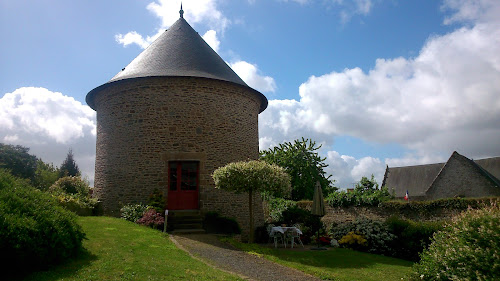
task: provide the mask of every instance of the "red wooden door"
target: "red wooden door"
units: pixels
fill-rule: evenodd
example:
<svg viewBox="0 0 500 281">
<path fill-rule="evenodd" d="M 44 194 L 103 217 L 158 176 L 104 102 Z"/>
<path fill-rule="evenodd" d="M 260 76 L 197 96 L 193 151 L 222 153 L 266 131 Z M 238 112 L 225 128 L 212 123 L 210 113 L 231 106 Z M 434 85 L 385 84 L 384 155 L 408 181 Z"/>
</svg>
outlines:
<svg viewBox="0 0 500 281">
<path fill-rule="evenodd" d="M 195 161 L 177 161 L 173 162 L 169 162 L 169 175 L 168 190 L 167 209 L 172 210 L 198 209 L 199 179 L 199 162 Z"/>
</svg>

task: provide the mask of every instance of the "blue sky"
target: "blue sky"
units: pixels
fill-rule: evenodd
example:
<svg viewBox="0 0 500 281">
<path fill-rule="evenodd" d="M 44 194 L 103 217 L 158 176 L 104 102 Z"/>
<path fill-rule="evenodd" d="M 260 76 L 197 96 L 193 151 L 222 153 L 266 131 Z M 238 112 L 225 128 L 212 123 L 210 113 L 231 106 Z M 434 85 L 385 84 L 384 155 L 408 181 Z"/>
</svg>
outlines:
<svg viewBox="0 0 500 281">
<path fill-rule="evenodd" d="M 446 160 L 454 150 L 475 159 L 500 155 L 500 1 L 490 0 L 401 1 L 393 0 L 240 0 L 183 0 L 185 18 L 248 84 L 265 94 L 270 101 L 268 109 L 259 116 L 260 146 L 265 148 L 301 137 L 312 138 L 323 145 L 322 152 L 330 166 L 328 170 L 341 188 L 349 187 L 362 176 L 374 174 L 380 183 L 386 165 L 393 166 L 424 164 Z M 180 1 L 168 0 L 48 1 L 0 0 L 0 118 L 0 142 L 31 146 L 31 153 L 59 166 L 70 146 L 84 174 L 92 181 L 95 155 L 95 112 L 86 106 L 85 97 L 90 90 L 108 81 L 134 58 L 163 30 L 169 27 L 179 16 Z"/>
</svg>

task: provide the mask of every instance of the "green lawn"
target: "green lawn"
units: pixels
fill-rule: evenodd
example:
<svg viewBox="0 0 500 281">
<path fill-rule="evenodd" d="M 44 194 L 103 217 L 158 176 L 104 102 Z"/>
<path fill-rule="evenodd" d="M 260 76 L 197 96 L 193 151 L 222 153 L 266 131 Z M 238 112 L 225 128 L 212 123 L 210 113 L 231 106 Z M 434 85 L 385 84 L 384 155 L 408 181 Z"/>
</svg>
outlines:
<svg viewBox="0 0 500 281">
<path fill-rule="evenodd" d="M 325 280 L 381 280 L 386 281 L 395 280 L 399 280 L 411 271 L 412 262 L 394 258 L 355 251 L 343 248 L 330 248 L 326 251 L 315 251 L 309 250 L 301 251 L 297 251 L 281 248 L 276 249 L 272 248 L 263 247 L 256 244 L 245 244 L 236 242 L 230 239 L 229 241 L 235 246 L 252 254 L 264 257 L 272 261 L 286 266 L 291 267 L 318 277 Z M 311 246 L 305 246 L 306 249 Z"/>
<path fill-rule="evenodd" d="M 45 271 L 33 272 L 22 280 L 160 280 L 240 280 L 235 276 L 212 268 L 197 260 L 192 258 L 173 244 L 166 235 L 158 231 L 119 219 L 106 217 L 80 217 L 79 221 L 88 237 L 84 242 L 85 252 L 78 257 L 63 264 L 56 266 Z M 277 249 L 261 247 L 255 244 L 244 244 L 229 240 L 236 246 L 250 253 L 265 257 L 270 260 L 311 274 L 327 280 L 400 280 L 410 269 L 412 263 L 407 261 L 343 249 L 330 249 L 326 251 L 291 251 L 287 249 Z"/>
<path fill-rule="evenodd" d="M 25 280 L 166 280 L 241 280 L 236 277 L 227 273 L 214 269 L 191 257 L 183 251 L 179 249 L 161 232 L 120 219 L 105 217 L 82 217 L 78 219 L 89 239 L 84 241 L 84 246 L 87 251 L 76 259 L 42 272 L 36 272 L 26 277 Z"/>
</svg>

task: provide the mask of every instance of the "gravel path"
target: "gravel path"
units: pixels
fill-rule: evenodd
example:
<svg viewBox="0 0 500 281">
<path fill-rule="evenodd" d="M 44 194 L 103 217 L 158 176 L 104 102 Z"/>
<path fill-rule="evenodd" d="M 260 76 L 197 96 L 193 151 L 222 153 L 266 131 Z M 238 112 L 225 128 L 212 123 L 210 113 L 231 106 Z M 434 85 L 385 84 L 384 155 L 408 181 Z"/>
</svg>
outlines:
<svg viewBox="0 0 500 281">
<path fill-rule="evenodd" d="M 267 260 L 267 259 L 248 254 L 235 248 L 229 244 L 221 242 L 215 235 L 207 234 L 185 234 L 181 235 L 170 235 L 170 239 L 179 247 L 193 256 L 200 259 L 204 262 L 219 269 L 236 274 L 244 279 L 251 280 L 285 280 L 289 281 L 296 280 L 321 280 L 317 278 L 297 270 L 280 265 Z"/>
</svg>

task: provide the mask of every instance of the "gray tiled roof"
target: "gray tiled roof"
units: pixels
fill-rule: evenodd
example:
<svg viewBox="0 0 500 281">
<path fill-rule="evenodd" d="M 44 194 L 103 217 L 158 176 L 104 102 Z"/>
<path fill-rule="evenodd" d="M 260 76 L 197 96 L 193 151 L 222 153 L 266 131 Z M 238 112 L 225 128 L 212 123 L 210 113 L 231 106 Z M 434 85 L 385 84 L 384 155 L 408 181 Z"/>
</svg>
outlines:
<svg viewBox="0 0 500 281">
<path fill-rule="evenodd" d="M 408 189 L 410 197 L 415 196 L 420 197 L 425 196 L 427 191 L 433 184 L 440 172 L 445 167 L 446 163 L 438 163 L 434 164 L 400 167 L 387 167 L 386 171 L 386 175 L 382 184 L 386 186 L 391 190 L 395 190 L 395 196 L 399 198 L 403 197 Z M 500 157 L 496 157 L 478 160 L 471 160 L 466 157 L 454 152 L 450 158 L 458 159 L 463 162 L 469 162 L 473 165 L 468 165 L 468 167 L 474 167 L 496 185 L 499 186 L 500 182 L 499 178 L 500 174 Z"/>
<path fill-rule="evenodd" d="M 146 49 L 141 53 L 127 66 L 118 73 L 107 83 L 96 88 L 88 93 L 86 100 L 89 105 L 94 108 L 93 96 L 102 89 L 114 83 L 129 79 L 152 77 L 196 77 L 220 80 L 237 84 L 250 89 L 261 98 L 261 112 L 267 107 L 267 100 L 264 95 L 248 86 L 181 16 L 167 31 L 161 35 Z"/>
</svg>

